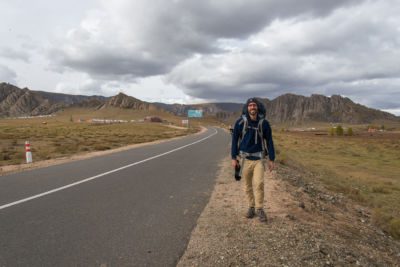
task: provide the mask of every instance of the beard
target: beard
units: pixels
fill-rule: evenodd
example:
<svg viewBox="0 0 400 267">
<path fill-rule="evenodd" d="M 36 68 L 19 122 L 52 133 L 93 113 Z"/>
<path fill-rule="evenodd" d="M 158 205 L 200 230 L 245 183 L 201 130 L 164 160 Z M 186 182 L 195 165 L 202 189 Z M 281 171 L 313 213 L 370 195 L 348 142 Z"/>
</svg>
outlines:
<svg viewBox="0 0 400 267">
<path fill-rule="evenodd" d="M 259 112 L 255 109 L 251 109 L 249 112 L 250 115 L 257 115 L 257 112 Z"/>
</svg>

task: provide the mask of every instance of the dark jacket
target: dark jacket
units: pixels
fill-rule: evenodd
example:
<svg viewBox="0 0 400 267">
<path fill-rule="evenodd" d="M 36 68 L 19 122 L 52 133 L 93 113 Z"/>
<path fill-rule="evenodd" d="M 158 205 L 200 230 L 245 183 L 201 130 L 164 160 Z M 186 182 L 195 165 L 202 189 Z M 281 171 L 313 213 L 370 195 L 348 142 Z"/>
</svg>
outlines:
<svg viewBox="0 0 400 267">
<path fill-rule="evenodd" d="M 244 123 L 240 123 L 243 119 L 241 118 L 236 121 L 233 131 L 232 139 L 231 152 L 231 156 L 233 160 L 239 155 L 239 151 L 250 153 L 262 152 L 262 144 L 261 139 L 257 130 L 259 119 L 255 121 L 251 120 L 247 115 L 248 123 L 248 129 L 242 139 L 240 144 L 238 144 L 238 141 L 243 129 Z M 270 125 L 268 121 L 264 119 L 264 121 L 262 125 L 263 129 L 263 137 L 266 141 L 267 146 L 268 156 L 271 161 L 275 161 L 275 151 L 272 136 L 272 131 Z M 256 133 L 258 135 L 256 144 Z M 248 158 L 251 159 L 256 159 L 254 158 Z"/>
</svg>

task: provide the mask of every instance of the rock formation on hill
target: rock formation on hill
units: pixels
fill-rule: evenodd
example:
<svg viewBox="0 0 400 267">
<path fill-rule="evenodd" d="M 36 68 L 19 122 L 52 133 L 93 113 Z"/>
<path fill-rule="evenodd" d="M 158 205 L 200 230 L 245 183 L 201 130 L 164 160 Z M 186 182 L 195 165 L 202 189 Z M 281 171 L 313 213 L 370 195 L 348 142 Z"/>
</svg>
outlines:
<svg viewBox="0 0 400 267">
<path fill-rule="evenodd" d="M 44 115 L 51 114 L 63 106 L 59 104 L 52 104 L 48 99 L 44 99 L 41 95 L 27 89 L 20 89 L 14 86 L 6 84 L 0 84 L 0 116 L 27 116 Z"/>
<path fill-rule="evenodd" d="M 157 110 L 157 106 L 147 102 L 145 102 L 130 96 L 128 96 L 122 93 L 119 93 L 119 94 L 111 98 L 104 103 L 101 108 L 114 107 L 127 109 L 142 110 Z"/>
<path fill-rule="evenodd" d="M 163 110 L 179 116 L 187 116 L 187 111 L 191 109 L 202 109 L 205 116 L 212 116 L 224 122 L 230 122 L 239 116 L 243 105 L 239 103 L 210 103 L 190 105 L 155 103 L 149 103 L 121 93 L 113 97 L 72 95 L 37 91 L 32 91 L 26 88 L 22 89 L 7 83 L 0 83 L 0 117 L 32 116 L 52 114 L 64 108 L 71 107 L 77 107 L 97 109 L 103 109 L 112 107 L 116 108 L 140 110 L 146 111 Z M 375 120 L 392 120 L 399 121 L 400 118 L 386 112 L 369 108 L 355 103 L 348 98 L 337 95 L 329 97 L 321 95 L 313 95 L 309 97 L 291 94 L 285 94 L 272 100 L 266 99 L 260 99 L 266 105 L 267 113 L 267 117 L 272 123 L 279 123 L 286 122 L 295 124 L 310 121 L 330 122 L 353 123 L 369 123 Z"/>
<path fill-rule="evenodd" d="M 289 122 L 298 123 L 308 121 L 335 122 L 356 123 L 368 123 L 375 120 L 399 120 L 399 118 L 389 113 L 369 108 L 355 103 L 348 98 L 337 95 L 335 95 L 328 97 L 321 95 L 312 95 L 309 97 L 291 94 L 286 94 L 273 99 L 275 100 L 262 99 L 267 109 L 267 117 L 273 122 Z"/>
<path fill-rule="evenodd" d="M 106 97 L 98 96 L 86 96 L 62 94 L 58 93 L 53 93 L 38 91 L 33 91 L 26 88 L 22 89 L 7 83 L 0 83 L 0 117 L 11 117 L 30 116 L 47 115 L 52 114 L 66 107 L 72 106 L 87 107 L 98 107 L 104 104 Z"/>
</svg>

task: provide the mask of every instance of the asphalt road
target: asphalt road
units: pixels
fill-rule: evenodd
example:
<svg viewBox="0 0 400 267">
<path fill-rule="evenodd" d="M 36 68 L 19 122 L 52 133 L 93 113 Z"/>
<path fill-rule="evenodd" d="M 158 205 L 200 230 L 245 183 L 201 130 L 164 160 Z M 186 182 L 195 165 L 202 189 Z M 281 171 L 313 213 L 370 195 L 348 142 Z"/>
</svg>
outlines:
<svg viewBox="0 0 400 267">
<path fill-rule="evenodd" d="M 109 155 L 19 173 L 0 177 L 0 266 L 174 266 L 184 252 L 199 215 L 208 201 L 214 184 L 219 162 L 229 151 L 229 135 L 220 129 L 210 128 L 204 133 L 162 143 L 133 149 Z"/>
</svg>

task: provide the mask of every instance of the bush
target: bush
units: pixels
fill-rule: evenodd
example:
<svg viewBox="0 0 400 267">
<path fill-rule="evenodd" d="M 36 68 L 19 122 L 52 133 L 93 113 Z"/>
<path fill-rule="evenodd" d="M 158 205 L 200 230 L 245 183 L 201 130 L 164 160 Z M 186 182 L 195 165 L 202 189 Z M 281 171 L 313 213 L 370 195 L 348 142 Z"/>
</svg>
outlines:
<svg viewBox="0 0 400 267">
<path fill-rule="evenodd" d="M 339 124 L 336 128 L 336 134 L 339 136 L 343 136 L 344 132 L 342 126 L 340 125 Z"/>
<path fill-rule="evenodd" d="M 400 219 L 398 218 L 394 218 L 396 219 L 392 219 L 389 224 L 389 233 L 396 239 L 400 239 Z"/>
<path fill-rule="evenodd" d="M 278 156 L 277 162 L 282 165 L 287 165 L 287 158 L 285 154 L 282 154 L 279 158 Z"/>
<path fill-rule="evenodd" d="M 8 161 L 6 160 L 11 160 L 11 156 L 8 154 L 2 154 L 1 158 L 3 159 L 1 160 Z"/>
<path fill-rule="evenodd" d="M 372 187 L 372 193 L 388 194 L 390 194 L 390 190 L 389 190 L 382 186 L 376 186 Z"/>
<path fill-rule="evenodd" d="M 347 131 L 347 135 L 349 136 L 353 136 L 353 131 L 351 127 L 349 127 Z"/>
<path fill-rule="evenodd" d="M 107 150 L 111 148 L 110 146 L 99 144 L 95 145 L 94 148 L 96 150 L 101 150 L 99 151 L 106 150 Z"/>
<path fill-rule="evenodd" d="M 333 127 L 332 126 L 329 130 L 329 132 L 330 136 L 334 136 L 335 132 L 335 128 Z"/>
<path fill-rule="evenodd" d="M 372 219 L 373 223 L 380 227 L 380 228 L 385 229 L 385 226 L 387 226 L 391 219 L 392 219 L 390 215 L 383 211 L 382 208 L 375 208 L 372 213 Z"/>
</svg>

